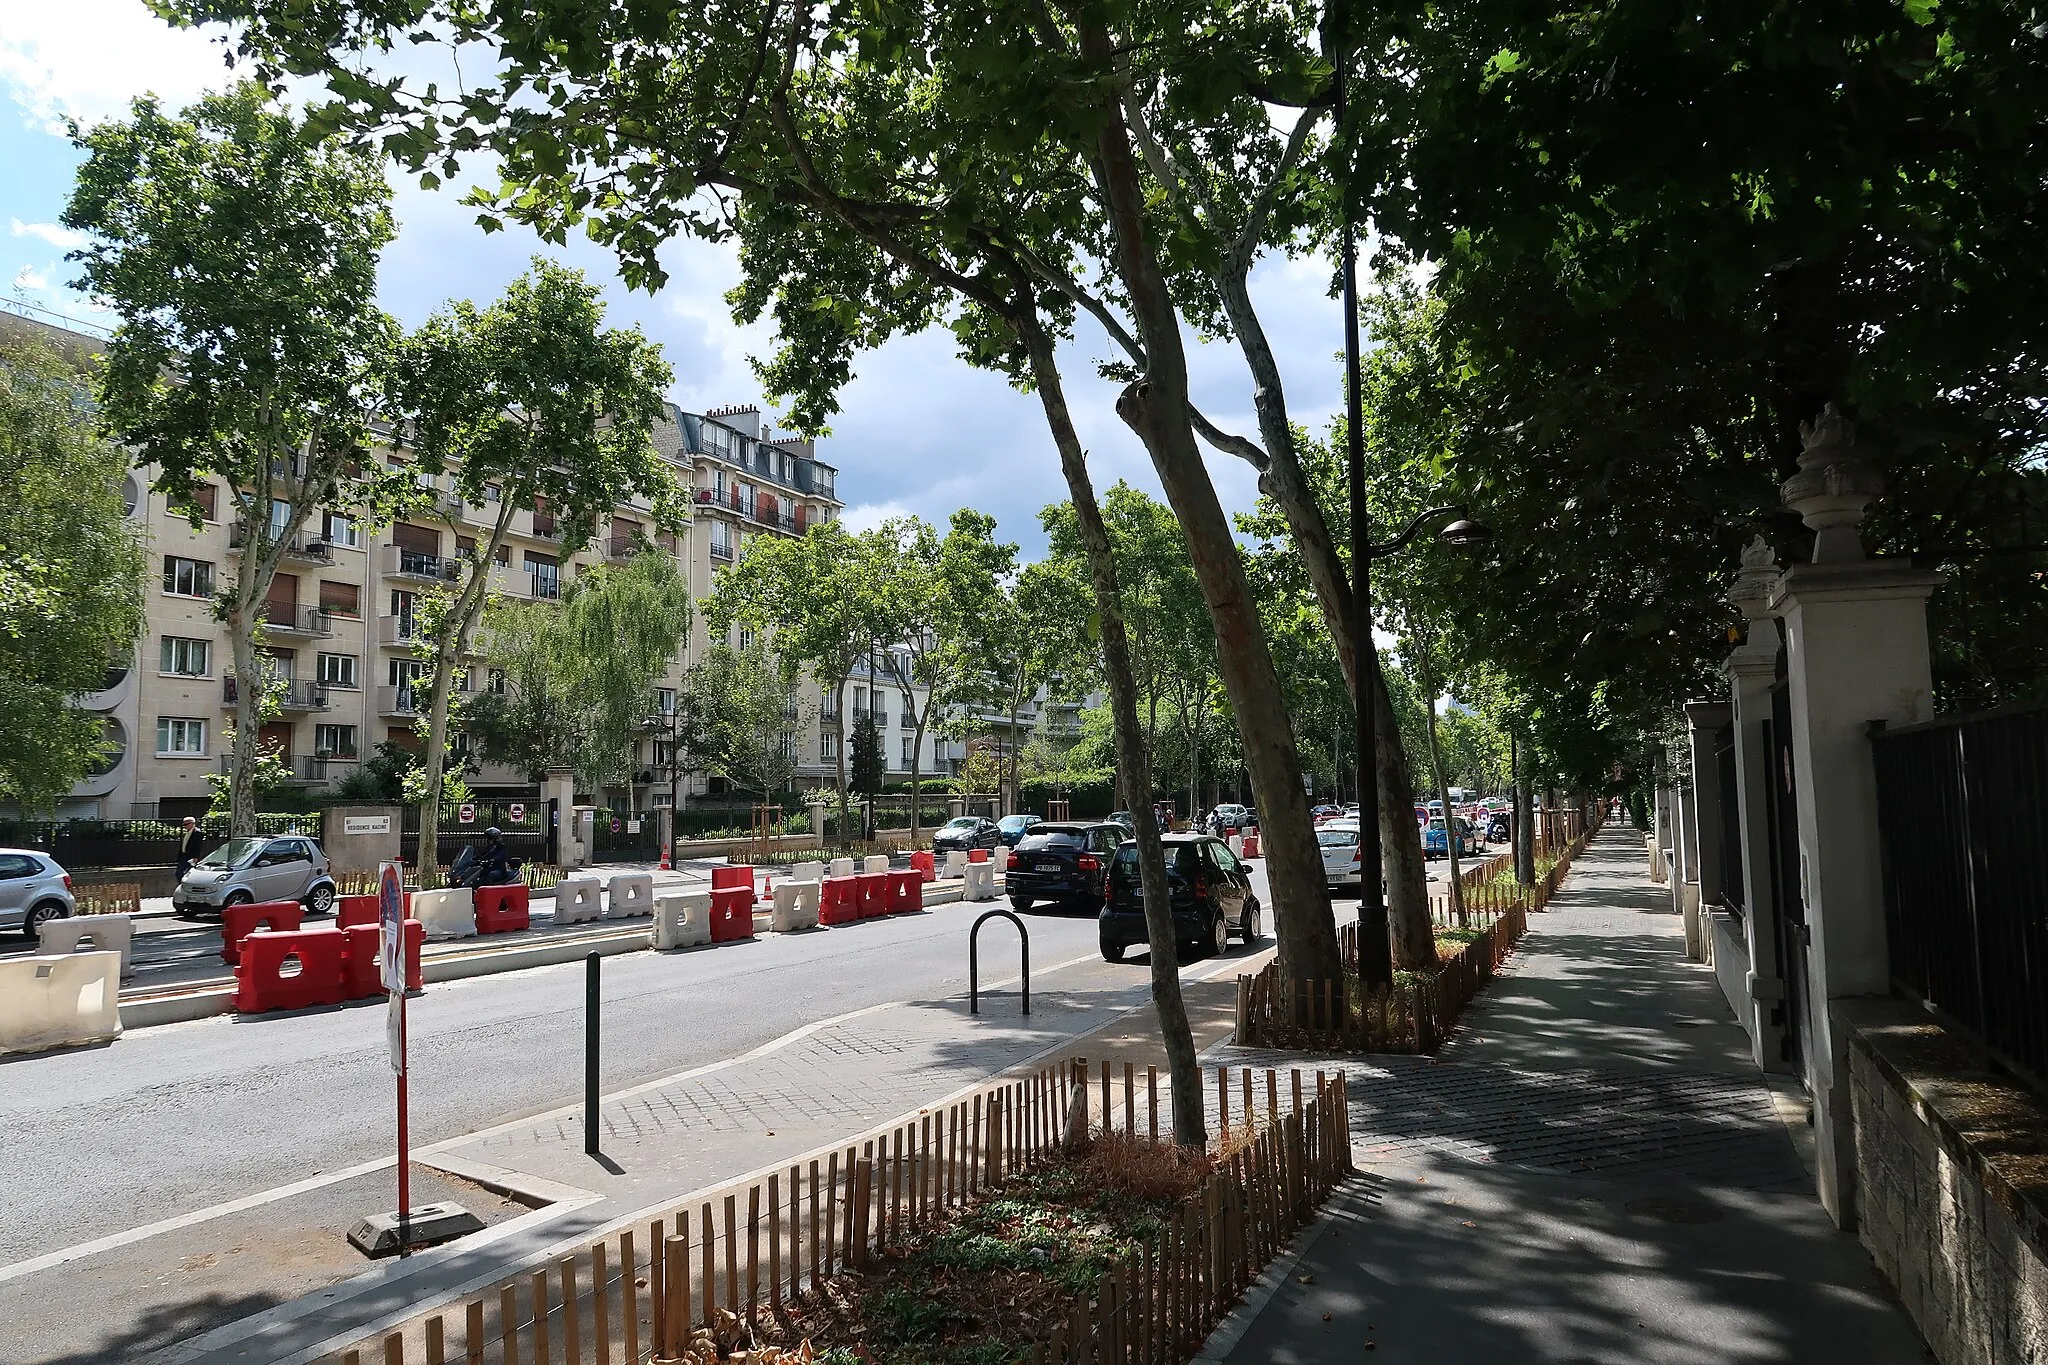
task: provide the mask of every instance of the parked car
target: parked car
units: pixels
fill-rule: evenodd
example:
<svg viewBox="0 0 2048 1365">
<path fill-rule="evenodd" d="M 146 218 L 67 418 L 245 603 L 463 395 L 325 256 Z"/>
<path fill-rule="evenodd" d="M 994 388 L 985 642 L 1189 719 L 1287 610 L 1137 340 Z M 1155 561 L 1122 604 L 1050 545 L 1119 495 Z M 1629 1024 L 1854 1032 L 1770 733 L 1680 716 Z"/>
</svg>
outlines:
<svg viewBox="0 0 2048 1365">
<path fill-rule="evenodd" d="M 1423 833 L 1423 845 L 1425 858 L 1448 856 L 1446 823 L 1441 816 L 1431 818 Z M 1476 852 L 1478 845 L 1477 834 L 1469 823 L 1459 820 L 1458 851 L 1461 856 Z"/>
<path fill-rule="evenodd" d="M 935 832 L 933 842 L 934 852 L 941 853 L 957 850 L 992 849 L 1002 842 L 1001 835 L 996 823 L 978 816 L 962 816 L 953 818 Z"/>
<path fill-rule="evenodd" d="M 1112 822 L 1044 823 L 1035 824 L 1017 844 L 1006 875 L 1007 888 L 1013 907 L 1022 912 L 1042 900 L 1082 907 L 1092 913 L 1102 906 L 1105 877 L 1118 849 L 1129 835 L 1121 825 Z"/>
<path fill-rule="evenodd" d="M 1220 803 L 1214 809 L 1212 815 L 1218 835 L 1225 835 L 1242 830 L 1256 823 L 1251 811 L 1243 805 L 1234 803 Z"/>
<path fill-rule="evenodd" d="M 1318 825 L 1343 818 L 1346 813 L 1343 808 L 1337 805 L 1325 803 L 1312 807 L 1311 814 L 1313 822 Z"/>
<path fill-rule="evenodd" d="M 38 927 L 47 920 L 74 915 L 76 908 L 70 875 L 51 857 L 38 849 L 0 849 L 0 929 L 17 928 L 30 940 L 36 940 Z"/>
<path fill-rule="evenodd" d="M 1130 811 L 1113 811 L 1106 819 L 1122 826 L 1128 835 L 1135 835 L 1135 825 L 1133 816 Z"/>
<path fill-rule="evenodd" d="M 1327 822 L 1318 828 L 1317 833 L 1325 867 L 1327 884 L 1332 888 L 1362 885 L 1362 866 L 1358 823 L 1353 819 Z"/>
<path fill-rule="evenodd" d="M 1169 897 L 1179 946 L 1199 952 L 1222 954 L 1234 932 L 1248 945 L 1260 938 L 1260 910 L 1246 865 L 1220 840 L 1206 835 L 1174 834 L 1162 836 L 1166 854 Z M 1134 841 L 1121 844 L 1110 867 L 1104 905 L 1098 917 L 1100 949 L 1105 961 L 1120 962 L 1130 946 L 1148 944 L 1137 847 Z"/>
<path fill-rule="evenodd" d="M 202 912 L 218 913 L 229 905 L 250 902 L 298 901 L 314 916 L 331 912 L 338 892 L 325 854 L 316 839 L 305 835 L 235 837 L 203 856 L 174 888 L 172 895 L 173 912 L 184 918 Z"/>
<path fill-rule="evenodd" d="M 1013 814 L 1002 818 L 997 823 L 1001 842 L 1014 849 L 1029 830 L 1042 822 L 1042 817 L 1030 814 Z"/>
</svg>

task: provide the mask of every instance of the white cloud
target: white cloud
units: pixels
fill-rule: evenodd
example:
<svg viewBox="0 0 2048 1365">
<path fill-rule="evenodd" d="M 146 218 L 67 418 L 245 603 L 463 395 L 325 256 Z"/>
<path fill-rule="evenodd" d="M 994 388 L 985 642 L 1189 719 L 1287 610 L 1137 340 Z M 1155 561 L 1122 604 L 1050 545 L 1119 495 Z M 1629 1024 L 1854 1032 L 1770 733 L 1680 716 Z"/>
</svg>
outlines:
<svg viewBox="0 0 2048 1365">
<path fill-rule="evenodd" d="M 17 237 L 29 236 L 38 238 L 51 245 L 63 249 L 67 249 L 84 244 L 85 234 L 65 228 L 56 223 L 24 223 L 20 218 L 12 218 L 11 223 L 12 236 Z"/>
<path fill-rule="evenodd" d="M 31 266 L 23 265 L 13 277 L 12 288 L 19 292 L 39 292 L 47 290 L 49 282 L 47 273 L 37 270 Z"/>
<path fill-rule="evenodd" d="M 892 500 L 882 503 L 865 503 L 846 508 L 841 515 L 841 522 L 850 533 L 859 534 L 875 528 L 891 518 L 911 515 L 911 509 L 899 502 Z"/>
<path fill-rule="evenodd" d="M 150 12 L 141 0 L 0 0 L 0 82 L 33 126 L 60 133 L 66 116 L 88 124 L 121 114 L 133 96 L 151 90 L 173 105 L 189 102 L 205 89 L 222 87 L 231 81 L 218 40 L 222 29 L 177 30 Z"/>
</svg>

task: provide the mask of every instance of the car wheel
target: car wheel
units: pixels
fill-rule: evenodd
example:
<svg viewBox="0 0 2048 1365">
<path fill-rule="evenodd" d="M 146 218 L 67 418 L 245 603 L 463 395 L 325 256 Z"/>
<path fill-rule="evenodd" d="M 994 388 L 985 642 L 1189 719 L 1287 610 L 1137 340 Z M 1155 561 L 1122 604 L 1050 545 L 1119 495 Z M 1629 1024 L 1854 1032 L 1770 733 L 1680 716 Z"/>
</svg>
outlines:
<svg viewBox="0 0 2048 1365">
<path fill-rule="evenodd" d="M 238 905 L 253 903 L 253 894 L 245 890 L 239 890 L 230 894 L 223 903 L 222 909 Z"/>
<path fill-rule="evenodd" d="M 1027 897 L 1011 896 L 1009 901 L 1015 911 L 1021 913 L 1029 912 L 1034 903 L 1033 898 Z"/>
<path fill-rule="evenodd" d="M 1259 907 L 1256 900 L 1248 900 L 1243 915 L 1240 935 L 1243 942 L 1248 945 L 1258 942 L 1261 936 L 1259 921 Z"/>
<path fill-rule="evenodd" d="M 29 909 L 22 922 L 21 930 L 24 937 L 33 942 L 39 938 L 39 926 L 54 919 L 66 917 L 68 912 L 62 902 L 51 900 L 38 903 Z"/>
<path fill-rule="evenodd" d="M 1126 945 L 1119 943 L 1112 943 L 1105 940 L 1100 943 L 1101 955 L 1106 962 L 1119 963 L 1123 961 L 1127 950 Z"/>
<path fill-rule="evenodd" d="M 316 916 L 328 915 L 333 909 L 336 894 L 331 886 L 323 884 L 314 888 L 307 898 L 305 903 L 308 914 Z"/>
<path fill-rule="evenodd" d="M 1206 946 L 1214 956 L 1221 956 L 1227 953 L 1229 944 L 1229 926 L 1226 918 L 1220 911 L 1215 914 L 1210 943 Z"/>
</svg>

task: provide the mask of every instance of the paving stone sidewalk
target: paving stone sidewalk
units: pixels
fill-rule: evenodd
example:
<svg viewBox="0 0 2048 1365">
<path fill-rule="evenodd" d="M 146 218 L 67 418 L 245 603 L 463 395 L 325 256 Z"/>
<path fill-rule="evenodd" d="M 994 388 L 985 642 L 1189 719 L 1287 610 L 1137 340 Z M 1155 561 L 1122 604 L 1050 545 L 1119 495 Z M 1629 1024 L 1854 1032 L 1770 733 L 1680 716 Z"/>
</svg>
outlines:
<svg viewBox="0 0 2048 1365">
<path fill-rule="evenodd" d="M 1347 1060 L 1354 1159 L 1362 1169 L 1300 1246 L 1278 1289 L 1225 1324 L 1202 1359 L 1234 1365 L 1354 1365 L 1361 1360 L 1707 1365 L 1787 1361 L 1899 1365 L 1931 1359 L 1855 1239 L 1833 1227 L 1815 1197 L 1781 1104 L 1759 1074 L 1707 968 L 1685 962 L 1680 925 L 1644 875 L 1641 838 L 1623 829 L 1597 835 L 1547 912 L 1534 916 L 1521 949 L 1438 1057 Z M 1331 1058 L 1231 1050 L 1233 1061 L 1331 1067 Z"/>
</svg>

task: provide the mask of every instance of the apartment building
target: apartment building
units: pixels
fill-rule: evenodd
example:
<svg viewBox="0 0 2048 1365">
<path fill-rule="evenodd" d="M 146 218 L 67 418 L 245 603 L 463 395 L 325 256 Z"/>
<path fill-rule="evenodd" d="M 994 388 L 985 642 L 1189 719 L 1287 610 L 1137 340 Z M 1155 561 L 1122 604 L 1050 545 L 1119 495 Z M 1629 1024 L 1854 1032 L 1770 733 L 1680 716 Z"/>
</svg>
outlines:
<svg viewBox="0 0 2048 1365">
<path fill-rule="evenodd" d="M 416 615 L 423 594 L 456 578 L 459 555 L 495 523 L 498 504 L 469 505 L 430 474 L 417 475 L 434 496 L 429 507 L 387 528 L 362 527 L 338 509 L 316 509 L 289 551 L 267 599 L 263 647 L 282 708 L 261 737 L 287 760 L 294 787 L 308 795 L 335 787 L 385 740 L 415 748 L 414 720 L 427 695 L 417 684 L 427 667 Z M 234 492 L 218 485 L 202 490 L 198 525 L 171 510 L 144 466 L 129 472 L 123 499 L 149 554 L 144 633 L 134 658 L 111 665 L 105 688 L 80 703 L 103 716 L 114 751 L 61 805 L 60 815 L 175 818 L 204 810 L 212 796 L 206 774 L 223 770 L 237 687 L 227 629 L 213 615 L 212 595 L 233 570 L 246 536 Z M 652 434 L 658 453 L 696 513 L 680 533 L 657 532 L 644 500 L 620 505 L 590 543 L 569 554 L 548 507 L 518 508 L 491 571 L 493 592 L 527 600 L 553 601 L 580 568 L 649 551 L 677 556 L 694 597 L 709 594 L 713 572 L 755 534 L 794 534 L 839 514 L 834 471 L 807 442 L 767 439 L 756 408 L 729 408 L 699 415 L 671 406 Z M 650 721 L 631 758 L 635 805 L 665 805 L 673 790 L 702 791 L 701 774 L 672 781 L 659 737 L 659 713 L 672 710 L 681 676 L 707 643 L 700 623 L 652 697 Z M 104 340 L 77 328 L 0 312 L 0 328 L 26 331 L 73 354 L 98 350 Z M 532 792 L 524 773 L 484 764 L 470 783 L 481 794 L 520 795 Z M 492 685 L 486 669 L 467 675 L 472 688 Z M 269 512 L 281 526 L 290 510 L 280 505 Z"/>
</svg>

